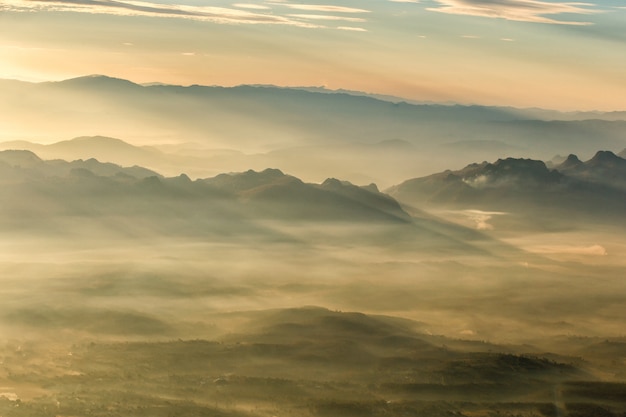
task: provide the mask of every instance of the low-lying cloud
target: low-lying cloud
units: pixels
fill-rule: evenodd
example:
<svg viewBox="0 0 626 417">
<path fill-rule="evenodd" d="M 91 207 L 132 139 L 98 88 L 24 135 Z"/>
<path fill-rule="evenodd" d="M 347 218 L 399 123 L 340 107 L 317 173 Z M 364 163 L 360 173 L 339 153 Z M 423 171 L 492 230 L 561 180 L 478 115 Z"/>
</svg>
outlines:
<svg viewBox="0 0 626 417">
<path fill-rule="evenodd" d="M 472 210 L 464 210 L 462 213 L 470 220 L 474 223 L 477 230 L 493 230 L 494 226 L 488 222 L 495 216 L 507 214 L 503 212 L 490 211 Z"/>
<path fill-rule="evenodd" d="M 564 14 L 589 14 L 598 13 L 598 10 L 593 9 L 594 4 L 573 2 L 548 2 L 537 0 L 436 0 L 441 6 L 429 8 L 427 10 L 445 13 L 502 19 L 526 22 L 556 24 L 579 25 L 590 25 L 590 22 L 559 20 L 545 16 Z"/>
</svg>

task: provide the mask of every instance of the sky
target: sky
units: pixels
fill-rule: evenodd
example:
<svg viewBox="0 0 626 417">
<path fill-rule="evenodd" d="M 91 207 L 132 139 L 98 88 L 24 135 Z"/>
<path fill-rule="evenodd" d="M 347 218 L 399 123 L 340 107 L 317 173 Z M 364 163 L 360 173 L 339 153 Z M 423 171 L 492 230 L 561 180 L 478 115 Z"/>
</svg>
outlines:
<svg viewBox="0 0 626 417">
<path fill-rule="evenodd" d="M 626 0 L 593 0 L 586 2 L 547 0 L 209 0 L 0 0 L 0 77 L 35 82 L 60 80 L 99 73 L 140 83 L 158 82 L 181 85 L 214 85 L 269 84 L 283 86 L 313 86 L 391 95 L 417 101 L 547 108 L 562 110 L 626 110 Z"/>
</svg>

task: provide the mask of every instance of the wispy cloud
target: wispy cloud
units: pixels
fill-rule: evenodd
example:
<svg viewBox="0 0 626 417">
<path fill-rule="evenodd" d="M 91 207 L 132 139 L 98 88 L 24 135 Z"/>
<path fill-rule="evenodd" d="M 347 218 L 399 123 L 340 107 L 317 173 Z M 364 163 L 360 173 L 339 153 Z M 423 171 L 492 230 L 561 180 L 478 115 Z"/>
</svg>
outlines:
<svg viewBox="0 0 626 417">
<path fill-rule="evenodd" d="M 316 27 L 315 25 L 286 17 L 268 13 L 254 12 L 246 10 L 207 6 L 194 6 L 178 4 L 162 4 L 142 1 L 128 0 L 119 1 L 111 0 L 32 0 L 28 1 L 14 0 L 3 0 L 0 6 L 0 10 L 11 11 L 59 11 L 98 14 L 106 14 L 128 16 L 144 16 L 177 18 L 197 20 L 228 24 L 276 24 L 306 27 Z"/>
<path fill-rule="evenodd" d="M 278 3 L 282 6 L 292 9 L 299 10 L 320 12 L 343 13 L 369 13 L 370 11 L 368 10 L 356 8 L 340 6 L 328 5 L 299 4 L 298 4 Z"/>
<path fill-rule="evenodd" d="M 259 4 L 243 3 L 237 3 L 232 5 L 234 6 L 232 7 L 248 9 L 263 10 L 267 10 L 272 9 L 268 6 Z"/>
<path fill-rule="evenodd" d="M 319 20 L 347 21 L 352 22 L 365 22 L 366 19 L 354 17 L 342 16 L 329 15 L 307 14 L 290 14 L 287 16 L 300 19 Z"/>
<path fill-rule="evenodd" d="M 460 213 L 465 215 L 470 221 L 474 223 L 477 230 L 493 230 L 494 226 L 488 222 L 495 216 L 505 215 L 505 212 L 488 211 L 474 210 L 465 210 Z"/>
<path fill-rule="evenodd" d="M 358 27 L 354 27 L 340 26 L 341 27 L 337 27 L 337 29 L 347 31 L 363 32 L 367 32 L 367 30 L 363 28 Z"/>
<path fill-rule="evenodd" d="M 596 244 L 589 246 L 574 246 L 558 245 L 538 246 L 531 249 L 534 252 L 546 254 L 566 254 L 579 255 L 602 256 L 606 256 L 608 253 L 606 249 L 603 246 Z"/>
<path fill-rule="evenodd" d="M 545 16 L 564 14 L 588 14 L 599 13 L 598 9 L 593 9 L 594 5 L 589 3 L 567 2 L 549 2 L 537 0 L 435 0 L 442 6 L 429 8 L 427 10 L 445 13 L 504 19 L 508 20 L 539 23 L 578 25 L 590 25 L 590 22 L 559 20 Z"/>
</svg>

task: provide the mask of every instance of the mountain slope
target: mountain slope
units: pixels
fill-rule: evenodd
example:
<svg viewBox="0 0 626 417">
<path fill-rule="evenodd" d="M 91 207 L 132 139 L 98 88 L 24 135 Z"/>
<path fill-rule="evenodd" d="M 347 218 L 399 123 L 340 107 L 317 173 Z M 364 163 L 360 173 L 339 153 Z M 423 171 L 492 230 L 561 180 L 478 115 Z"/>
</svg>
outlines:
<svg viewBox="0 0 626 417">
<path fill-rule="evenodd" d="M 222 174 L 216 177 L 203 180 L 204 183 L 233 194 L 267 215 L 296 219 L 319 219 L 352 221 L 359 220 L 409 222 L 410 218 L 395 200 L 381 193 L 376 189 L 358 187 L 349 183 L 332 180 L 327 180 L 321 185 L 305 183 L 295 177 L 283 174 L 280 170 L 267 169 L 261 172 L 249 171 L 237 174 Z"/>
</svg>

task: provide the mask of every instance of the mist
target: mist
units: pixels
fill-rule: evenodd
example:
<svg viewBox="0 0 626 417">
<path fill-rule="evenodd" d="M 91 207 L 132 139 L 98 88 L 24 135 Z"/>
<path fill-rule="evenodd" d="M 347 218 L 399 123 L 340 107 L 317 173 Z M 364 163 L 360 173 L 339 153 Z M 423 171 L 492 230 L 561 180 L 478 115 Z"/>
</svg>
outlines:
<svg viewBox="0 0 626 417">
<path fill-rule="evenodd" d="M 430 145 L 423 136 L 392 138 L 402 129 L 409 135 L 414 108 L 361 97 L 353 116 L 320 126 L 320 114 L 283 123 L 284 137 L 252 117 L 276 121 L 281 106 L 265 108 L 250 98 L 246 112 L 232 111 L 244 102 L 229 95 L 259 93 L 254 87 L 219 92 L 232 120 L 210 125 L 227 133 L 220 140 L 201 135 L 196 124 L 161 142 L 153 132 L 169 135 L 166 124 L 190 120 L 185 104 L 168 120 L 148 104 L 155 94 L 198 105 L 192 93 L 205 98 L 205 88 L 151 88 L 115 81 L 109 96 L 81 96 L 85 80 L 73 82 L 72 92 L 56 97 L 67 85 L 22 85 L 26 92 L 46 88 L 49 100 L 102 101 L 85 108 L 85 118 L 58 120 L 47 140 L 4 142 L 0 158 L 0 414 L 15 416 L 98 415 L 348 416 L 429 415 L 620 416 L 626 411 L 625 305 L 624 182 L 624 156 L 572 139 L 563 153 L 580 152 L 580 157 L 548 159 L 566 143 L 558 133 L 534 149 L 538 139 L 482 142 L 468 133 L 473 152 L 450 140 L 457 135 L 427 126 L 447 138 Z M 465 113 L 465 122 L 495 134 L 483 114 L 508 124 L 502 109 L 428 108 L 429 113 Z M 382 133 L 394 123 L 377 119 L 346 137 L 346 131 L 382 107 L 409 113 L 395 131 Z M 566 120 L 534 126 L 602 126 L 599 144 L 609 144 L 616 153 L 625 143 L 600 121 Z M 130 108 L 121 125 L 109 106 L 119 98 Z M 125 135 L 77 137 L 82 125 L 103 126 L 101 135 Z M 313 99 L 346 102 L 355 98 L 325 94 Z M 311 93 L 288 91 L 304 103 Z M 68 139 L 53 139 L 66 129 Z"/>
</svg>

